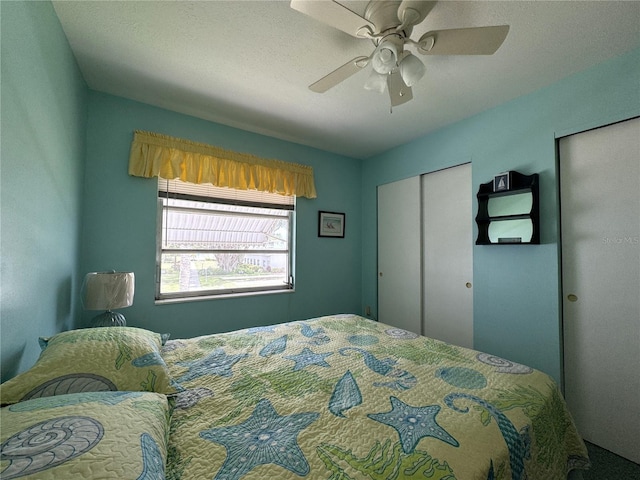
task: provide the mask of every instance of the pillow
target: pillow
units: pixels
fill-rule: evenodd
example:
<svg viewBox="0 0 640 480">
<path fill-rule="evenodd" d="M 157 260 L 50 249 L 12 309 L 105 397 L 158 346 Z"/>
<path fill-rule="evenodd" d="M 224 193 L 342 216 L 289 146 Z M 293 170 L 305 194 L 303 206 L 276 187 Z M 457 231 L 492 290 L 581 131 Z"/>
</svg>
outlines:
<svg viewBox="0 0 640 480">
<path fill-rule="evenodd" d="M 176 393 L 176 389 L 172 386 L 166 365 L 160 353 L 161 343 L 161 335 L 147 330 L 131 327 L 101 327 L 63 332 L 50 338 L 41 338 L 40 343 L 43 350 L 36 364 L 29 370 L 20 374 L 4 383 L 0 387 L 0 402 L 4 405 L 39 397 L 52 396 L 72 393 L 94 391 L 150 391 L 166 394 Z"/>
<path fill-rule="evenodd" d="M 39 337 L 38 341 L 41 349 L 43 351 L 48 345 L 49 340 L 54 337 Z M 164 334 L 160 334 L 161 340 L 161 345 L 164 346 L 169 339 L 171 334 L 169 333 L 162 333 Z M 154 332 L 149 332 L 152 333 Z"/>
<path fill-rule="evenodd" d="M 2 408 L 0 428 L 0 475 L 3 479 L 18 478 L 45 480 L 77 478 L 115 478 L 119 479 L 164 478 L 167 456 L 167 441 L 169 425 L 169 408 L 166 396 L 147 392 L 88 392 L 33 399 Z"/>
</svg>

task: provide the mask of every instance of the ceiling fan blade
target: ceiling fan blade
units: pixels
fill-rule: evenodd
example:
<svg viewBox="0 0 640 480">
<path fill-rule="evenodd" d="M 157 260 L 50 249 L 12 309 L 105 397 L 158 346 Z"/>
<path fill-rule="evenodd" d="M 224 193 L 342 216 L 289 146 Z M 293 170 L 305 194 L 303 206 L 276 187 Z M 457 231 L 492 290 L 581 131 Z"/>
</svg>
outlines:
<svg viewBox="0 0 640 480">
<path fill-rule="evenodd" d="M 366 35 L 358 35 L 358 33 L 363 31 L 373 33 L 375 28 L 373 24 L 359 15 L 340 4 L 332 0 L 291 0 L 290 5 L 293 9 L 309 16 L 321 22 L 331 26 L 358 38 L 362 38 Z"/>
<path fill-rule="evenodd" d="M 366 66 L 369 61 L 369 57 L 362 56 L 360 57 L 356 57 L 319 80 L 309 86 L 309 89 L 317 93 L 323 93 L 356 73 Z"/>
<path fill-rule="evenodd" d="M 403 0 L 398 9 L 398 19 L 404 26 L 409 25 L 414 26 L 422 22 L 433 8 L 437 2 L 435 1 L 413 0 Z"/>
<path fill-rule="evenodd" d="M 418 52 L 425 55 L 492 55 L 503 43 L 508 33 L 509 29 L 508 25 L 497 26 L 479 27 L 455 29 L 439 30 L 428 32 L 423 35 L 418 42 Z M 430 49 L 431 39 L 433 39 L 433 45 Z"/>
<path fill-rule="evenodd" d="M 388 75 L 387 84 L 392 107 L 406 103 L 413 98 L 412 93 L 412 89 L 405 84 L 398 70 L 397 70 Z"/>
</svg>

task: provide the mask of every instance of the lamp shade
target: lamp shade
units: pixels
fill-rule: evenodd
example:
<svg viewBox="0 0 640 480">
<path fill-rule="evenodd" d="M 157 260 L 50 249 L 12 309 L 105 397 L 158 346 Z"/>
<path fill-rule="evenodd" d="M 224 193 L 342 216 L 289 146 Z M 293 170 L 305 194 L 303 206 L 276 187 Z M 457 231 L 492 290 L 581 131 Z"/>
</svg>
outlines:
<svg viewBox="0 0 640 480">
<path fill-rule="evenodd" d="M 390 74 L 396 67 L 398 54 L 396 45 L 389 41 L 383 41 L 378 46 L 373 54 L 371 62 L 373 70 L 380 74 Z"/>
<path fill-rule="evenodd" d="M 387 86 L 387 75 L 385 75 L 378 73 L 374 70 L 372 70 L 367 80 L 364 85 L 364 89 L 376 91 L 380 93 L 384 92 Z"/>
<path fill-rule="evenodd" d="M 135 282 L 134 272 L 111 272 L 93 272 L 86 275 L 84 283 L 85 290 L 84 301 L 84 308 L 88 310 L 108 310 L 127 307 L 133 305 Z"/>
<path fill-rule="evenodd" d="M 410 53 L 399 63 L 399 68 L 401 76 L 406 85 L 410 87 L 416 84 L 425 74 L 425 65 L 414 55 Z"/>
</svg>

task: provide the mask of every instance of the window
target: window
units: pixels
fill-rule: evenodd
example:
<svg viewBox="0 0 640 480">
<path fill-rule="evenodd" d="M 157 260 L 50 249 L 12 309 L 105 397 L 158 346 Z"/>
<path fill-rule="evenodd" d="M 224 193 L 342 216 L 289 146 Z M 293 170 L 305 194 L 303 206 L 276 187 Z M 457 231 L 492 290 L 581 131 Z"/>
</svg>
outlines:
<svg viewBox="0 0 640 480">
<path fill-rule="evenodd" d="M 158 178 L 158 212 L 156 294 L 157 300 L 253 292 L 293 290 L 293 273 L 291 248 L 294 228 L 295 197 L 254 191 L 246 191 Z"/>
</svg>

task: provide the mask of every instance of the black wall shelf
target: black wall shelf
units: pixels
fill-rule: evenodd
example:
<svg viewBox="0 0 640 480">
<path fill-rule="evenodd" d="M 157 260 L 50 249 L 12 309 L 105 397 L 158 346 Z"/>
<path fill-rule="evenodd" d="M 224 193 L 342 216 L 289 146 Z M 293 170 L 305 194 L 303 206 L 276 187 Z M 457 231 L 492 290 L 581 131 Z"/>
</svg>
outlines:
<svg viewBox="0 0 640 480">
<path fill-rule="evenodd" d="M 475 220 L 478 226 L 477 245 L 535 244 L 540 244 L 539 211 L 539 174 L 525 175 L 515 171 L 511 171 L 499 175 L 492 181 L 481 184 L 477 193 L 478 205 L 478 212 Z M 506 214 L 496 213 L 494 208 L 499 202 L 503 205 L 508 205 L 508 200 L 496 200 L 502 197 L 512 197 L 515 203 L 515 195 L 521 195 L 518 200 L 524 200 L 525 207 L 520 207 L 516 204 L 510 208 L 506 208 Z M 489 215 L 491 210 L 494 210 L 493 215 Z M 489 204 L 493 198 L 493 205 Z M 490 230 L 494 230 L 492 236 Z"/>
</svg>

